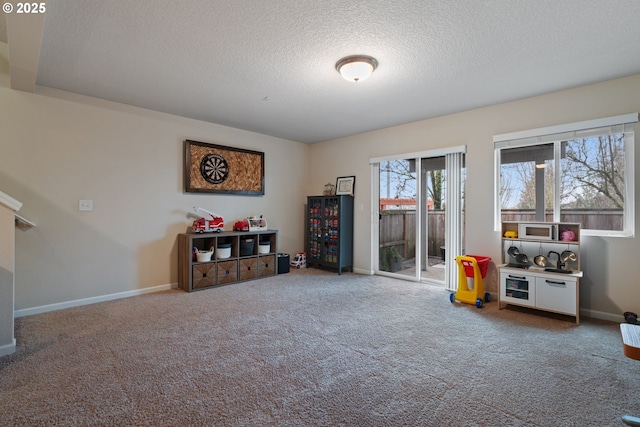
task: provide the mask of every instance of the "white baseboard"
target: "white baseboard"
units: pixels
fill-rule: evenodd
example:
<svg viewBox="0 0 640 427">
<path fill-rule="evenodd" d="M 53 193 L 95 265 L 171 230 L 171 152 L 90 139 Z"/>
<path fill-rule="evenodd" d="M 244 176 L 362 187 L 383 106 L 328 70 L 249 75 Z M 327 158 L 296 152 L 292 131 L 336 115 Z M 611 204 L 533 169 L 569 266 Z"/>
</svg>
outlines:
<svg viewBox="0 0 640 427">
<path fill-rule="evenodd" d="M 363 269 L 359 269 L 353 268 L 353 273 L 365 275 L 372 275 L 375 273 L 372 271 Z"/>
<path fill-rule="evenodd" d="M 16 341 L 14 337 L 11 344 L 7 344 L 2 346 L 0 346 L 0 356 L 3 356 L 14 353 L 16 350 Z"/>
<path fill-rule="evenodd" d="M 588 317 L 590 318 L 602 320 L 609 321 L 617 323 L 624 323 L 625 321 L 623 315 L 619 315 L 610 313 L 602 312 L 586 309 L 580 309 L 580 316 Z"/>
<path fill-rule="evenodd" d="M 17 310 L 14 311 L 14 318 L 44 313 L 57 310 L 86 305 L 107 301 L 156 292 L 177 288 L 177 283 L 172 284 L 160 285 L 146 288 L 106 295 L 69 301 L 30 308 Z"/>
</svg>

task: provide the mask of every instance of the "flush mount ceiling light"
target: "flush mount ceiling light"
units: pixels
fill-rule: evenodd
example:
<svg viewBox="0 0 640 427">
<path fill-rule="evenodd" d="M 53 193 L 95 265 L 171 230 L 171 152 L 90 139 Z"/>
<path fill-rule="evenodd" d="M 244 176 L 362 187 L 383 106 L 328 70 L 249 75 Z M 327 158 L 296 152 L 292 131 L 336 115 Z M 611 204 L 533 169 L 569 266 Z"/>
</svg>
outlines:
<svg viewBox="0 0 640 427">
<path fill-rule="evenodd" d="M 366 80 L 373 72 L 376 68 L 378 64 L 377 60 L 372 57 L 364 55 L 353 55 L 340 59 L 336 64 L 336 70 L 347 80 L 353 82 L 360 82 Z"/>
</svg>

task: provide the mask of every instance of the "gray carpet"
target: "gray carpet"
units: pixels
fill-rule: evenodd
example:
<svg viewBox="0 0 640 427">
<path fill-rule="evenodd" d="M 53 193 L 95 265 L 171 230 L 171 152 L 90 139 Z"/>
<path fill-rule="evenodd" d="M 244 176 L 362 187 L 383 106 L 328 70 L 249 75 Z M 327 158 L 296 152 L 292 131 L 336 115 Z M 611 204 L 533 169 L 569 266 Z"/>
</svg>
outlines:
<svg viewBox="0 0 640 427">
<path fill-rule="evenodd" d="M 445 290 L 427 285 L 384 278 L 302 269 L 270 278 L 191 293 L 173 290 L 16 319 L 17 353 L 0 358 L 0 425 L 5 426 L 185 426 L 619 426 L 622 413 L 640 414 L 640 363 L 624 357 L 618 324 L 583 319 L 580 327 L 566 319 L 514 309 L 498 310 L 496 301 L 480 309 L 468 304 L 450 303 Z"/>
</svg>

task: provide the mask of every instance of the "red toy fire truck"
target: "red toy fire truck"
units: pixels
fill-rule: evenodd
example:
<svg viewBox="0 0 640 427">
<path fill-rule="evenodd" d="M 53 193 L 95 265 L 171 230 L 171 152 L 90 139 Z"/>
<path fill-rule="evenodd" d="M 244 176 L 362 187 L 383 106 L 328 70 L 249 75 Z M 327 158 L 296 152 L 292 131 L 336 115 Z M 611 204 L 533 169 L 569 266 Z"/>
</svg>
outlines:
<svg viewBox="0 0 640 427">
<path fill-rule="evenodd" d="M 210 211 L 200 207 L 194 207 L 195 212 L 201 212 L 209 214 L 211 217 L 211 219 L 199 218 L 193 222 L 192 227 L 193 232 L 201 233 L 208 232 L 219 232 L 223 231 L 224 225 L 224 221 L 222 217 Z"/>
<path fill-rule="evenodd" d="M 239 220 L 234 223 L 233 231 L 248 231 L 250 230 L 249 226 L 249 222 L 245 220 Z"/>
</svg>

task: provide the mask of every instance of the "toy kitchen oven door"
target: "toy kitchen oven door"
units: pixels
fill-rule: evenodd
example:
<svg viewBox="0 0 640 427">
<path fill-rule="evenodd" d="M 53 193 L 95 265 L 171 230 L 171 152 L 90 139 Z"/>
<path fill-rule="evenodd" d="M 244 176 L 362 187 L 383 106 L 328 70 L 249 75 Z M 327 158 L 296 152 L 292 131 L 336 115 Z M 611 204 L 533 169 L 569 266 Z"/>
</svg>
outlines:
<svg viewBox="0 0 640 427">
<path fill-rule="evenodd" d="M 515 304 L 526 306 L 535 306 L 535 284 L 536 278 L 533 276 L 527 275 L 525 270 L 522 270 L 523 275 L 513 271 L 502 271 L 500 275 L 500 293 L 502 302 L 512 302 Z"/>
</svg>

